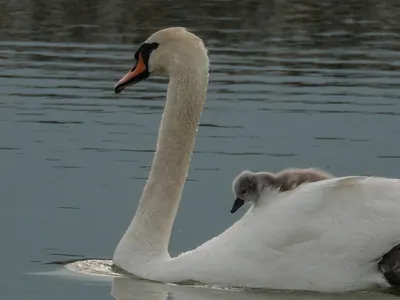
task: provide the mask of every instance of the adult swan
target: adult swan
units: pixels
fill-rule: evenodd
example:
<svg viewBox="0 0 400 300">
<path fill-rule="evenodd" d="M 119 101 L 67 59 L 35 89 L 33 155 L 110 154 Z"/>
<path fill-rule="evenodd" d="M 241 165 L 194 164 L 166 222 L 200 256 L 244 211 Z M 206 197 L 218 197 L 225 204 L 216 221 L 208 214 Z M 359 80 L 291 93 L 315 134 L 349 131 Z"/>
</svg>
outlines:
<svg viewBox="0 0 400 300">
<path fill-rule="evenodd" d="M 209 62 L 207 52 L 201 39 L 183 28 L 168 28 L 154 33 L 135 53 L 136 65 L 115 85 L 115 92 L 120 93 L 123 89 L 152 75 L 160 75 L 169 77 L 167 98 L 160 127 L 155 157 L 134 218 L 117 246 L 113 258 L 114 264 L 128 272 L 145 279 L 164 282 L 177 283 L 191 280 L 207 284 L 262 288 L 307 290 L 337 292 L 388 286 L 396 282 L 388 275 L 397 275 L 392 268 L 400 256 L 394 247 L 400 243 L 400 179 L 355 176 L 330 179 L 301 186 L 296 190 L 278 194 L 268 204 L 251 208 L 241 219 L 221 234 L 193 250 L 171 258 L 168 252 L 169 239 L 187 175 L 200 117 L 205 101 L 208 82 Z"/>
</svg>

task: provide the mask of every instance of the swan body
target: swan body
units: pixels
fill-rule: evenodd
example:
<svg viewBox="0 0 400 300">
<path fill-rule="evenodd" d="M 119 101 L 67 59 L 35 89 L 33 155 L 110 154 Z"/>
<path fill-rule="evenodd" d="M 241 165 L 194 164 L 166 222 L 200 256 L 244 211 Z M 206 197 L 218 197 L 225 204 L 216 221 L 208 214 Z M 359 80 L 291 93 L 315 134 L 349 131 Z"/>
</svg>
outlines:
<svg viewBox="0 0 400 300">
<path fill-rule="evenodd" d="M 175 283 L 195 281 L 207 284 L 260 288 L 308 290 L 334 292 L 390 286 L 378 267 L 378 260 L 400 242 L 400 181 L 396 179 L 357 176 L 336 178 L 302 185 L 294 190 L 269 196 L 268 205 L 252 206 L 242 218 L 222 233 L 193 250 L 171 258 L 167 250 L 173 222 L 177 212 L 189 166 L 201 113 L 206 97 L 209 63 L 206 50 L 201 39 L 182 28 L 168 28 L 154 33 L 135 53 L 136 65 L 115 85 L 115 92 L 120 92 L 126 87 L 155 74 L 169 77 L 169 82 L 166 103 L 160 126 L 157 147 L 148 180 L 143 190 L 135 216 L 115 250 L 113 258 L 114 264 L 132 274 L 148 280 Z"/>
<path fill-rule="evenodd" d="M 247 203 L 251 203 L 257 205 L 260 198 L 263 193 L 267 193 L 272 190 L 277 189 L 281 192 L 292 190 L 304 183 L 324 180 L 332 177 L 332 175 L 324 171 L 315 168 L 299 169 L 292 168 L 290 169 L 285 169 L 275 174 L 268 172 L 259 172 L 255 173 L 247 170 L 240 173 L 234 180 L 232 184 L 232 190 L 236 197 L 230 213 L 235 213 L 240 207 Z"/>
</svg>

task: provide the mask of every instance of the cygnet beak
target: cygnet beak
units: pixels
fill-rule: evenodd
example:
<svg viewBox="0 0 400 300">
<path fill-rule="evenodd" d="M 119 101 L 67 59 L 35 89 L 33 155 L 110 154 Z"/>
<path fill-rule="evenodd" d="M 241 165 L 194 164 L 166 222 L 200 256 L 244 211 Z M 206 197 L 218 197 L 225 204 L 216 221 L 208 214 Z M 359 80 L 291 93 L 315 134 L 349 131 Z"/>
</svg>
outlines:
<svg viewBox="0 0 400 300">
<path fill-rule="evenodd" d="M 231 214 L 235 213 L 240 207 L 244 205 L 245 201 L 239 198 L 236 198 L 236 199 L 230 212 L 231 212 Z"/>
</svg>

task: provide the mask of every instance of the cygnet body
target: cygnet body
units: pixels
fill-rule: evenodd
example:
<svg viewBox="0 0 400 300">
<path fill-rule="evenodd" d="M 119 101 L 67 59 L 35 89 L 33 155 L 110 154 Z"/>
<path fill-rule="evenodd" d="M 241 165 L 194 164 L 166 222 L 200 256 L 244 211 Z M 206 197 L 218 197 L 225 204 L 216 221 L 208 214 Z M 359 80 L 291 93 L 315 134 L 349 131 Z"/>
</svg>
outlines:
<svg viewBox="0 0 400 300">
<path fill-rule="evenodd" d="M 300 185 L 307 182 L 314 182 L 324 180 L 332 177 L 332 175 L 324 171 L 315 168 L 301 169 L 296 169 L 292 168 L 283 170 L 276 174 L 268 172 L 258 172 L 244 171 L 237 176 L 233 182 L 233 191 L 236 197 L 236 199 L 231 210 L 231 213 L 235 213 L 238 209 L 246 203 L 252 202 L 256 204 L 262 195 L 265 189 L 273 190 L 278 188 L 280 192 L 282 192 L 295 189 Z"/>
</svg>

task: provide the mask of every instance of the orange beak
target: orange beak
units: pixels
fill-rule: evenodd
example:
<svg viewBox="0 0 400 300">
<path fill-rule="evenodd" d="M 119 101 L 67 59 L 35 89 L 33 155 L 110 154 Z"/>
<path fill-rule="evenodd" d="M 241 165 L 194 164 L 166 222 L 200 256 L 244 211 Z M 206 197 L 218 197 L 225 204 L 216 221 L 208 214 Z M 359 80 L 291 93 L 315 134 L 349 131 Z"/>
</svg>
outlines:
<svg viewBox="0 0 400 300">
<path fill-rule="evenodd" d="M 135 66 L 123 77 L 117 82 L 114 88 L 115 89 L 115 93 L 119 93 L 127 87 L 147 78 L 150 74 L 144 61 L 141 53 L 139 53 L 139 58 Z"/>
</svg>

